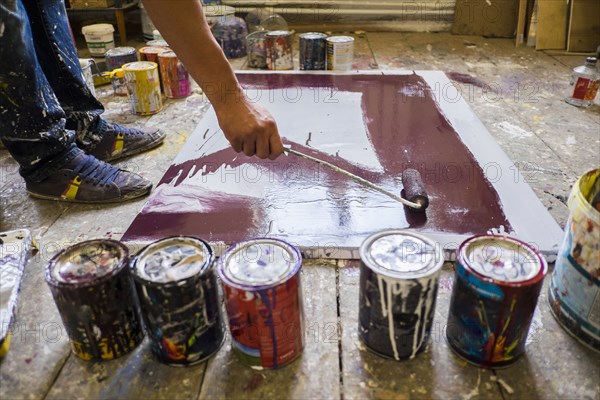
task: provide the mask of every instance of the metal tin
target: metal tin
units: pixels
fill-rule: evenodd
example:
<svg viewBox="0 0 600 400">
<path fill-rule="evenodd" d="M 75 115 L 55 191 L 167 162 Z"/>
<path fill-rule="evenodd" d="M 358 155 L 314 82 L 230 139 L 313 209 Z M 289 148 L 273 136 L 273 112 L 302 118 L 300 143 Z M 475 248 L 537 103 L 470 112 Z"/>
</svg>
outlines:
<svg viewBox="0 0 600 400">
<path fill-rule="evenodd" d="M 293 69 L 293 58 L 292 41 L 293 33 L 290 31 L 270 31 L 265 36 L 267 60 L 267 65 L 269 70 L 289 70 Z"/>
<path fill-rule="evenodd" d="M 218 264 L 218 272 L 223 285 L 232 340 L 232 347 L 241 359 L 255 369 L 269 369 L 285 366 L 300 356 L 304 346 L 304 317 L 300 276 L 302 259 L 298 249 L 286 242 L 274 239 L 254 239 L 233 245 L 220 257 Z"/>
<path fill-rule="evenodd" d="M 191 237 L 171 237 L 150 244 L 139 252 L 131 266 L 132 273 L 146 327 L 151 341 L 153 352 L 159 360 L 170 365 L 181 366 L 191 365 L 202 362 L 215 353 L 222 345 L 224 338 L 224 330 L 221 317 L 216 276 L 214 271 L 215 255 L 209 244 L 202 240 Z"/>
<path fill-rule="evenodd" d="M 547 268 L 547 262 L 535 249 L 523 242 L 506 236 L 490 235 L 473 236 L 463 242 L 457 250 L 457 263 L 446 332 L 446 337 L 451 348 L 455 353 L 469 362 L 482 367 L 494 368 L 511 365 L 524 354 L 527 335 Z"/>
<path fill-rule="evenodd" d="M 326 48 L 326 41 L 327 35 L 323 33 L 313 32 L 299 34 L 299 60 L 300 70 L 325 70 L 326 66 L 326 57 L 327 53 Z"/>
<path fill-rule="evenodd" d="M 139 49 L 139 57 L 140 61 L 146 61 L 158 63 L 158 54 L 168 49 L 162 46 L 146 46 Z"/>
<path fill-rule="evenodd" d="M 105 56 L 108 70 L 111 71 L 122 67 L 124 64 L 138 61 L 138 57 L 136 49 L 132 47 L 117 47 L 106 51 Z M 115 95 L 122 96 L 127 96 L 127 89 L 125 79 L 116 77 L 111 79 L 111 81 Z"/>
<path fill-rule="evenodd" d="M 247 57 L 248 67 L 255 68 L 267 68 L 266 41 L 265 37 L 267 33 L 266 31 L 257 31 L 250 34 L 246 37 L 247 51 Z"/>
<path fill-rule="evenodd" d="M 170 48 L 167 42 L 163 39 L 152 39 L 154 40 L 147 41 L 146 44 L 147 46 L 156 47 L 162 47 L 166 49 L 170 49 Z"/>
<path fill-rule="evenodd" d="M 51 259 L 46 271 L 46 279 L 68 334 L 72 350 L 77 356 L 85 360 L 111 360 L 130 352 L 142 341 L 144 335 L 137 301 L 128 266 L 129 262 L 129 253 L 127 247 L 121 243 L 113 240 L 92 240 L 79 243 L 60 252 Z"/>
<path fill-rule="evenodd" d="M 123 71 L 127 86 L 132 112 L 139 115 L 151 115 L 160 111 L 162 107 L 162 101 L 159 76 L 158 71 L 158 65 L 153 62 L 140 61 L 123 65 Z"/>
<path fill-rule="evenodd" d="M 168 50 L 159 53 L 158 57 L 163 89 L 166 97 L 171 98 L 181 98 L 189 96 L 191 93 L 191 87 L 189 74 L 186 68 L 173 51 Z"/>
<path fill-rule="evenodd" d="M 371 235 L 362 244 L 360 248 L 361 267 L 360 272 L 359 315 L 359 337 L 368 349 L 382 356 L 399 360 L 413 358 L 427 347 L 434 315 L 440 269 L 443 264 L 443 251 L 430 238 L 405 230 L 388 230 Z"/>
<path fill-rule="evenodd" d="M 352 66 L 354 54 L 354 38 L 349 36 L 331 36 L 326 39 L 327 51 L 327 70 L 348 71 L 352 69 Z"/>
<path fill-rule="evenodd" d="M 572 189 L 568 202 L 570 213 L 569 219 L 565 228 L 565 236 L 558 255 L 550 284 L 548 299 L 554 316 L 564 329 L 585 345 L 600 352 L 600 169 L 595 169 L 581 176 Z"/>
<path fill-rule="evenodd" d="M 213 35 L 223 50 L 225 56 L 229 59 L 234 58 L 238 58 L 246 56 L 246 37 L 248 33 L 245 21 L 238 17 L 229 17 L 218 20 L 211 28 Z"/>
</svg>

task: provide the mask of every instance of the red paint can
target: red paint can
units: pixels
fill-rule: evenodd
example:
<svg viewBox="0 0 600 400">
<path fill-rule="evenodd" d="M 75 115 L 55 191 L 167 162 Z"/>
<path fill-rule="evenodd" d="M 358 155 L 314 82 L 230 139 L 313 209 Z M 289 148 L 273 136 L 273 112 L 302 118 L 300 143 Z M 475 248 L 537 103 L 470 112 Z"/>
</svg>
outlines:
<svg viewBox="0 0 600 400">
<path fill-rule="evenodd" d="M 240 359 L 255 369 L 272 369 L 282 367 L 290 363 L 300 356 L 304 346 L 304 317 L 300 277 L 301 265 L 301 255 L 297 248 L 283 241 L 272 239 L 254 239 L 233 245 L 219 259 L 218 272 L 223 285 L 233 349 Z"/>
<path fill-rule="evenodd" d="M 173 51 L 167 50 L 158 54 L 158 60 L 162 82 L 162 85 L 164 89 L 165 96 L 169 98 L 181 98 L 189 96 L 191 93 L 191 88 L 189 74 L 186 68 Z"/>
</svg>

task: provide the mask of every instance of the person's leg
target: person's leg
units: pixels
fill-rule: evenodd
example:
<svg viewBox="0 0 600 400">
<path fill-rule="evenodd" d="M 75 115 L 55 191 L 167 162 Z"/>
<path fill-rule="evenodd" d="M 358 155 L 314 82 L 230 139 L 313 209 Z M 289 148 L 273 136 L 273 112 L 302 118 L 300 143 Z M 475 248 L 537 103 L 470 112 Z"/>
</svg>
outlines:
<svg viewBox="0 0 600 400">
<path fill-rule="evenodd" d="M 165 134 L 156 129 L 133 129 L 106 122 L 99 116 L 105 109 L 89 90 L 85 82 L 76 49 L 71 39 L 66 11 L 63 0 L 23 0 L 29 16 L 38 58 L 45 74 L 59 101 L 66 114 L 66 128 L 76 131 L 76 143 L 78 147 L 104 161 L 110 161 L 142 152 L 158 146 L 164 140 Z"/>
<path fill-rule="evenodd" d="M 121 170 L 84 153 L 75 144 L 74 132 L 65 128 L 66 116 L 38 62 L 28 16 L 21 0 L 1 0 L 0 5 L 0 34 L 2 42 L 0 48 L 0 139 L 20 166 L 20 173 L 25 179 L 28 191 L 34 195 L 43 198 L 84 202 L 107 202 L 127 200 L 147 194 L 151 190 L 152 183 L 138 175 Z"/>
</svg>

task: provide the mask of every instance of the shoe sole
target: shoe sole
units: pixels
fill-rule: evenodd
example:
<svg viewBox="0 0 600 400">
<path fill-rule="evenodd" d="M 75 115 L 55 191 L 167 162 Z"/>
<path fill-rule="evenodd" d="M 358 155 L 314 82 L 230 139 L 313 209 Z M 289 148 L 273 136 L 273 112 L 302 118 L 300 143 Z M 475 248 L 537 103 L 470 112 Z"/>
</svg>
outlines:
<svg viewBox="0 0 600 400">
<path fill-rule="evenodd" d="M 158 147 L 163 144 L 163 143 L 166 138 L 166 133 L 161 138 L 153 142 L 149 142 L 146 146 L 138 148 L 129 152 L 126 152 L 118 154 L 113 157 L 110 157 L 106 159 L 100 159 L 101 161 L 108 162 L 112 162 L 120 160 L 126 158 L 148 151 Z"/>
<path fill-rule="evenodd" d="M 44 195 L 28 191 L 29 195 L 35 198 L 46 200 L 59 201 L 67 203 L 88 204 L 107 204 L 122 203 L 138 199 L 147 195 L 151 193 L 152 186 L 147 190 L 134 194 L 130 194 L 129 196 L 117 199 L 103 200 L 96 201 L 74 200 L 67 199 L 62 197 L 58 197 L 54 196 Z"/>
</svg>

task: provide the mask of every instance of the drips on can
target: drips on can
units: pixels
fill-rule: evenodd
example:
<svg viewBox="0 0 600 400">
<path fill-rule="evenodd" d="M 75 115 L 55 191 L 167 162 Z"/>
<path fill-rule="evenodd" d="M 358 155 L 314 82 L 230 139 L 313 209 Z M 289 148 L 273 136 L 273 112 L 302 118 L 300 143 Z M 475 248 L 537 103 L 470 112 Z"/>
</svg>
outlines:
<svg viewBox="0 0 600 400">
<path fill-rule="evenodd" d="M 326 57 L 327 53 L 326 46 L 326 41 L 327 35 L 323 33 L 313 32 L 299 34 L 299 60 L 300 70 L 325 70 L 326 66 Z"/>
<path fill-rule="evenodd" d="M 460 357 L 478 366 L 489 368 L 496 368 L 512 364 L 524 354 L 527 335 L 547 268 L 546 260 L 532 247 L 516 239 L 504 236 L 489 235 L 471 237 L 461 244 L 457 250 L 457 260 L 446 333 L 446 337 L 451 349 Z"/>
<path fill-rule="evenodd" d="M 151 115 L 160 111 L 162 107 L 162 100 L 160 87 L 160 83 L 157 64 L 153 62 L 140 62 L 126 63 L 122 68 L 127 87 L 132 113 L 140 115 Z"/>
<path fill-rule="evenodd" d="M 361 266 L 360 273 L 359 314 L 359 337 L 368 349 L 382 356 L 399 360 L 412 358 L 426 349 L 430 334 L 434 315 L 440 269 L 443 264 L 443 254 L 441 248 L 429 238 L 406 230 L 390 230 L 374 234 L 366 239 L 360 247 Z"/>
<path fill-rule="evenodd" d="M 233 245 L 219 259 L 218 270 L 223 286 L 230 329 L 232 337 L 232 348 L 244 362 L 256 369 L 269 369 L 285 366 L 300 356 L 304 346 L 304 317 L 300 279 L 301 257 L 297 248 L 283 241 L 272 239 L 254 239 Z"/>
<path fill-rule="evenodd" d="M 265 37 L 267 32 L 265 31 L 257 31 L 250 34 L 246 37 L 247 51 L 247 58 L 248 66 L 252 68 L 267 68 L 267 61 Z"/>
<path fill-rule="evenodd" d="M 158 57 L 163 89 L 166 97 L 171 98 L 181 98 L 189 96 L 191 93 L 191 88 L 189 74 L 186 68 L 173 51 L 168 50 L 159 53 Z"/>
<path fill-rule="evenodd" d="M 155 242 L 141 250 L 135 258 L 131 268 L 144 320 L 152 345 L 153 352 L 159 360 L 167 364 L 179 366 L 192 365 L 203 361 L 215 353 L 224 341 L 224 330 L 220 313 L 217 282 L 214 269 L 215 255 L 210 245 L 199 239 L 188 237 L 172 237 Z"/>
<path fill-rule="evenodd" d="M 267 58 L 267 65 L 269 70 L 289 70 L 293 69 L 293 60 L 292 39 L 293 33 L 290 31 L 270 31 L 265 35 Z"/>
<path fill-rule="evenodd" d="M 69 337 L 73 353 L 85 360 L 112 360 L 133 350 L 143 339 L 143 330 L 133 284 L 129 271 L 129 258 L 128 249 L 122 243 L 111 240 L 92 240 L 79 243 L 62 251 L 53 257 L 46 270 L 46 281 L 49 286 Z"/>
<path fill-rule="evenodd" d="M 349 36 L 331 36 L 326 39 L 327 45 L 327 70 L 346 71 L 351 70 L 354 56 L 354 38 Z"/>
<path fill-rule="evenodd" d="M 124 64 L 138 61 L 138 56 L 135 48 L 131 47 L 115 47 L 117 48 L 110 49 L 104 54 L 109 71 L 121 68 Z M 127 89 L 125 79 L 118 77 L 113 77 L 111 81 L 115 95 L 122 96 L 127 96 Z"/>
</svg>

